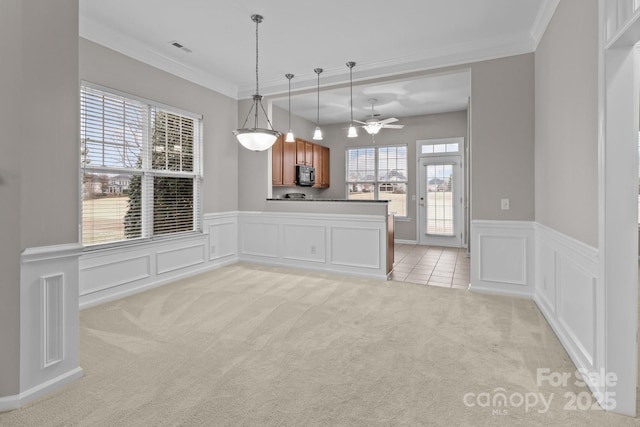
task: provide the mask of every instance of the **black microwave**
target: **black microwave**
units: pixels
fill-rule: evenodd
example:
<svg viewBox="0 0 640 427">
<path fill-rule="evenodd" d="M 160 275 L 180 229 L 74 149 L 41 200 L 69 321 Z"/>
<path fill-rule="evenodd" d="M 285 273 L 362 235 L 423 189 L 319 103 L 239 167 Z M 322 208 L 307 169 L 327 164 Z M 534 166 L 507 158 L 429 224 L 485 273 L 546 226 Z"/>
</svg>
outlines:
<svg viewBox="0 0 640 427">
<path fill-rule="evenodd" d="M 315 183 L 315 170 L 313 167 L 301 165 L 296 165 L 296 185 L 301 186 L 313 186 Z"/>
</svg>

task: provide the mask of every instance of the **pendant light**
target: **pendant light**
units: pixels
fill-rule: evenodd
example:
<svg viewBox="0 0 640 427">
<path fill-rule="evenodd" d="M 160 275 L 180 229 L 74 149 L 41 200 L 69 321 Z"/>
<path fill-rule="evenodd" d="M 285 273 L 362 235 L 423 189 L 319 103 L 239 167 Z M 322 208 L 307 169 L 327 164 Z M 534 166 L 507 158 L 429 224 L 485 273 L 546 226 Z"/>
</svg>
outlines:
<svg viewBox="0 0 640 427">
<path fill-rule="evenodd" d="M 319 104 L 320 82 L 320 75 L 323 71 L 323 69 L 321 68 L 315 68 L 314 71 L 317 75 L 317 125 L 313 135 L 313 140 L 321 140 L 323 139 L 322 132 L 319 126 Z"/>
<path fill-rule="evenodd" d="M 294 134 L 293 134 L 291 126 L 291 79 L 295 76 L 292 74 L 285 74 L 285 77 L 288 79 L 289 83 L 288 96 L 289 126 L 289 130 L 286 135 L 285 142 L 295 142 Z"/>
<path fill-rule="evenodd" d="M 232 131 L 240 143 L 246 148 L 253 151 L 262 151 L 271 147 L 280 135 L 280 132 L 274 131 L 262 103 L 262 97 L 259 93 L 258 64 L 258 27 L 264 18 L 261 15 L 255 14 L 251 16 L 251 20 L 256 23 L 256 91 L 253 97 L 253 102 L 242 128 Z M 258 107 L 261 108 L 267 120 L 269 129 L 258 128 Z M 254 128 L 246 128 L 245 126 L 252 111 L 254 111 Z"/>
<path fill-rule="evenodd" d="M 347 138 L 353 138 L 358 136 L 356 127 L 353 120 L 353 95 L 352 90 L 353 86 L 352 81 L 352 70 L 356 63 L 352 61 L 346 63 L 346 64 L 350 71 L 350 102 L 351 118 L 350 125 L 348 131 Z"/>
</svg>

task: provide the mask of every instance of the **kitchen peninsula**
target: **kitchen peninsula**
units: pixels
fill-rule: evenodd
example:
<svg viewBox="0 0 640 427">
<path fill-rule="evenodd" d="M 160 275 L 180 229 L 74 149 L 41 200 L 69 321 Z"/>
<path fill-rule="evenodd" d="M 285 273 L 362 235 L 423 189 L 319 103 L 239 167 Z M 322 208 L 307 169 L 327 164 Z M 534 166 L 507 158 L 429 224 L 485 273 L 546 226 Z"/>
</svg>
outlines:
<svg viewBox="0 0 640 427">
<path fill-rule="evenodd" d="M 393 267 L 393 246 L 394 218 L 388 215 L 388 201 L 325 199 L 267 199 L 262 212 L 240 212 L 240 232 L 239 249 L 243 258 L 252 261 L 314 270 L 349 274 L 386 280 Z"/>
</svg>

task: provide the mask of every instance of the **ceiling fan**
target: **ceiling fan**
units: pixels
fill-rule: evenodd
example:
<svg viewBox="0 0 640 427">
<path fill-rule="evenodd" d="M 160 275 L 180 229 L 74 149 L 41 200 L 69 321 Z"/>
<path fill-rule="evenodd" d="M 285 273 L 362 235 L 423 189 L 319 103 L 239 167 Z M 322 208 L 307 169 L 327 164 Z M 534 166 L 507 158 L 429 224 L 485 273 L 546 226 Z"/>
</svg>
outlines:
<svg viewBox="0 0 640 427">
<path fill-rule="evenodd" d="M 405 126 L 398 124 L 396 125 L 390 124 L 398 121 L 398 118 L 389 118 L 381 120 L 377 119 L 380 115 L 374 112 L 374 106 L 378 99 L 373 98 L 368 100 L 371 105 L 371 117 L 364 122 L 356 120 L 354 121 L 363 125 L 362 127 L 370 134 L 373 135 L 377 134 L 382 128 L 397 129 L 401 129 Z"/>
</svg>

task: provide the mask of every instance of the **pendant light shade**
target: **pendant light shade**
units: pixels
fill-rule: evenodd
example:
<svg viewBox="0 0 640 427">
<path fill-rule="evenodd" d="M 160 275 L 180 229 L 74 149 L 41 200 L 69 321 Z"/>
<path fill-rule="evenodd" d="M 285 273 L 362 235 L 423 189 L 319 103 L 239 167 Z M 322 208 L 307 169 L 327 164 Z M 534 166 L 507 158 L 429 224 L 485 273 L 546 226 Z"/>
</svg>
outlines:
<svg viewBox="0 0 640 427">
<path fill-rule="evenodd" d="M 319 100 L 320 88 L 319 90 L 320 82 L 320 75 L 323 71 L 323 69 L 321 68 L 315 68 L 314 71 L 317 75 L 317 125 L 313 135 L 313 140 L 321 140 L 323 139 L 322 132 L 319 125 Z"/>
<path fill-rule="evenodd" d="M 288 108 L 289 114 L 288 112 L 289 122 L 289 130 L 286 135 L 285 140 L 285 142 L 295 142 L 295 138 L 291 127 L 291 79 L 295 76 L 292 74 L 286 74 L 285 76 L 288 80 L 288 86 L 289 84 L 288 93 Z"/>
<path fill-rule="evenodd" d="M 347 138 L 353 138 L 358 136 L 357 129 L 354 124 L 353 117 L 353 97 L 352 70 L 356 63 L 351 61 L 346 63 L 346 64 L 350 71 L 350 103 L 351 117 L 350 125 L 348 131 Z"/>
<path fill-rule="evenodd" d="M 238 141 L 246 148 L 253 151 L 264 151 L 272 146 L 281 133 L 272 129 L 271 123 L 262 104 L 262 97 L 259 93 L 258 60 L 259 56 L 258 45 L 258 27 L 264 18 L 261 15 L 255 14 L 250 17 L 256 25 L 256 92 L 253 96 L 253 101 L 252 106 L 242 127 L 233 131 Z M 258 128 L 258 111 L 260 108 L 263 112 L 268 123 L 269 129 Z M 245 127 L 252 110 L 254 113 L 254 127 L 251 128 Z"/>
</svg>

